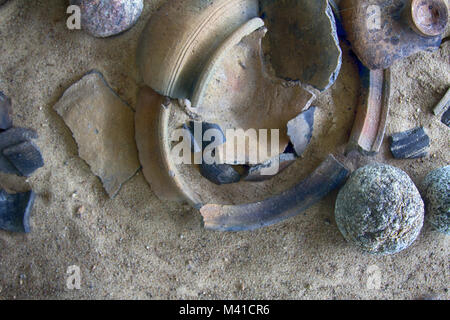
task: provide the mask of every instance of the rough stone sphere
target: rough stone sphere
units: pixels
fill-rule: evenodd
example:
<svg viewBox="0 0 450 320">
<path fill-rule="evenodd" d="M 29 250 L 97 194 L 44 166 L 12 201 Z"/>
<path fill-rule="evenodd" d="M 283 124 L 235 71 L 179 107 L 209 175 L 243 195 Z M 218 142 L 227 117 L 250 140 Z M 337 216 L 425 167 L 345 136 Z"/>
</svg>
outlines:
<svg viewBox="0 0 450 320">
<path fill-rule="evenodd" d="M 435 229 L 445 234 L 450 235 L 450 166 L 445 166 L 429 173 L 423 181 L 423 188 L 426 207 L 426 218 Z"/>
<path fill-rule="evenodd" d="M 77 5 L 80 7 L 82 16 L 81 23 L 83 29 L 95 37 L 107 37 L 118 34 L 127 30 L 133 26 L 137 21 L 141 14 L 143 9 L 143 0 L 70 0 L 71 5 Z"/>
<path fill-rule="evenodd" d="M 346 184 L 339 192 L 336 203 L 335 216 L 338 227 L 346 240 L 357 245 L 367 252 L 374 254 L 392 254 L 402 251 L 411 245 L 418 236 L 423 225 L 424 215 L 424 204 L 418 191 L 413 182 L 405 172 L 392 166 L 376 163 L 357 169 L 351 176 Z"/>
</svg>

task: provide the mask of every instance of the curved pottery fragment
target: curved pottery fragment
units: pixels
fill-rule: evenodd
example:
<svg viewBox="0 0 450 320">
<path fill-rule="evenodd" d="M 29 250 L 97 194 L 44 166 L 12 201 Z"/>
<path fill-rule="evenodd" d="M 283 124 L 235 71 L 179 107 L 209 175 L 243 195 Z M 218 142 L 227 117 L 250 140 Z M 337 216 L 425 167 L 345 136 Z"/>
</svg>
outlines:
<svg viewBox="0 0 450 320">
<path fill-rule="evenodd" d="M 236 231 L 253 230 L 262 227 L 274 224 L 299 214 L 320 200 L 330 192 L 344 184 L 349 172 L 344 166 L 330 154 L 325 161 L 307 178 L 292 188 L 279 195 L 259 202 L 240 205 L 221 205 L 209 204 L 202 207 L 200 211 L 204 219 L 205 228 L 220 231 Z"/>
<path fill-rule="evenodd" d="M 242 130 L 240 136 L 245 136 L 248 142 L 246 148 L 239 153 L 231 152 L 236 141 L 232 138 L 227 137 L 227 141 L 219 151 L 219 158 L 221 162 L 229 164 L 257 164 L 262 163 L 283 152 L 289 141 L 286 128 L 288 121 L 295 117 L 303 110 L 311 105 L 315 95 L 297 84 L 290 83 L 270 75 L 266 70 L 262 56 L 261 40 L 267 31 L 264 27 L 264 22 L 259 18 L 254 18 L 245 23 L 230 36 L 224 42 L 211 57 L 199 79 L 192 98 L 192 104 L 194 112 L 206 121 L 217 123 L 225 131 L 229 129 Z M 272 146 L 272 138 L 278 139 L 275 134 L 279 136 L 279 146 Z M 259 152 L 266 149 L 268 152 Z"/>
<path fill-rule="evenodd" d="M 365 155 L 373 155 L 379 152 L 382 143 L 384 138 L 389 110 L 390 86 L 390 70 L 369 70 L 359 62 L 360 71 L 361 85 L 358 108 L 350 139 L 346 149 L 346 153 L 356 150 Z"/>
<path fill-rule="evenodd" d="M 171 159 L 170 154 L 170 142 L 168 129 L 172 102 L 148 87 L 142 87 L 139 93 L 135 116 L 135 136 L 139 154 L 139 159 L 143 168 L 143 172 L 146 179 L 153 191 L 160 199 L 172 201 L 180 201 L 187 200 L 194 205 L 199 202 L 196 196 L 192 194 L 186 184 L 179 177 L 177 168 Z"/>
<path fill-rule="evenodd" d="M 260 12 L 269 31 L 264 42 L 264 51 L 269 54 L 269 58 L 277 76 L 290 80 L 298 80 L 304 84 L 308 84 L 321 91 L 327 90 L 337 79 L 342 63 L 342 53 L 338 39 L 335 19 L 331 8 L 327 0 L 260 0 Z"/>
<path fill-rule="evenodd" d="M 258 15 L 258 5 L 257 0 L 169 0 L 151 17 L 143 33 L 138 51 L 138 65 L 145 83 L 159 93 L 172 98 L 190 98 L 196 80 L 212 52 L 236 29 L 245 22 Z"/>
</svg>

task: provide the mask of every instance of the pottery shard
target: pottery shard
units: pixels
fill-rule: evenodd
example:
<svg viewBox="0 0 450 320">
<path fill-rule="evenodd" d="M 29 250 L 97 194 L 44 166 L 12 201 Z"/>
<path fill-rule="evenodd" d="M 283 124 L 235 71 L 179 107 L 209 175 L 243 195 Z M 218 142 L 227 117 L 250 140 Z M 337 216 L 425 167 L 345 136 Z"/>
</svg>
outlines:
<svg viewBox="0 0 450 320">
<path fill-rule="evenodd" d="M 342 53 L 339 43 L 335 19 L 331 7 L 326 0 L 285 0 L 281 1 L 273 0 L 260 0 L 260 6 L 261 14 L 268 29 L 267 36 L 263 42 L 264 48 L 275 71 L 277 76 L 290 80 L 298 80 L 305 84 L 309 84 L 321 91 L 326 90 L 335 82 L 340 71 L 342 62 Z"/>
<path fill-rule="evenodd" d="M 288 122 L 287 126 L 288 130 L 288 134 L 294 147 L 295 152 L 298 156 L 302 155 L 308 146 L 311 140 L 313 132 L 314 124 L 314 119 L 315 107 L 310 107 L 307 111 L 303 112 L 298 116 L 294 119 Z"/>
<path fill-rule="evenodd" d="M 17 169 L 21 175 L 28 177 L 35 171 L 39 168 L 44 167 L 44 162 L 41 153 L 39 149 L 33 142 L 29 141 L 25 141 L 16 145 L 3 149 L 3 154 Z"/>
<path fill-rule="evenodd" d="M 123 102 L 108 85 L 100 73 L 95 71 L 87 74 L 79 81 L 70 87 L 54 107 L 57 112 L 64 120 L 67 125 L 71 130 L 78 145 L 79 154 L 89 165 L 91 169 L 102 181 L 105 189 L 110 197 L 114 197 L 120 189 L 122 184 L 132 177 L 140 167 L 134 137 L 134 115 L 130 107 Z"/>
<path fill-rule="evenodd" d="M 123 32 L 131 28 L 138 21 L 143 9 L 143 0 L 71 0 L 70 4 L 79 6 L 81 10 L 82 20 L 82 28 L 95 37 L 109 37 Z"/>
<path fill-rule="evenodd" d="M 7 97 L 1 92 L 0 93 L 0 130 L 6 130 L 12 127 L 11 110 L 11 100 Z"/>
<path fill-rule="evenodd" d="M 291 153 L 284 153 L 267 161 L 262 164 L 254 166 L 250 168 L 248 174 L 245 178 L 245 181 L 252 182 L 260 182 L 272 179 L 276 175 L 280 173 L 286 169 L 295 162 L 297 158 L 295 154 Z"/>
<path fill-rule="evenodd" d="M 0 133 L 0 171 L 9 174 L 15 174 L 21 176 L 28 176 L 38 168 L 43 166 L 43 161 L 38 147 L 31 143 L 26 149 L 22 147 L 24 143 L 37 138 L 37 134 L 34 130 L 22 128 L 12 128 Z"/>
<path fill-rule="evenodd" d="M 30 228 L 29 219 L 35 199 L 35 194 L 32 190 L 24 193 L 10 194 L 3 190 L 0 190 L 0 229 L 11 232 L 30 233 Z"/>
<path fill-rule="evenodd" d="M 424 157 L 428 154 L 428 150 L 430 145 L 430 139 L 426 133 L 423 127 L 412 129 L 407 131 L 393 134 L 390 138 L 390 148 L 394 158 L 399 159 L 414 159 Z"/>
</svg>

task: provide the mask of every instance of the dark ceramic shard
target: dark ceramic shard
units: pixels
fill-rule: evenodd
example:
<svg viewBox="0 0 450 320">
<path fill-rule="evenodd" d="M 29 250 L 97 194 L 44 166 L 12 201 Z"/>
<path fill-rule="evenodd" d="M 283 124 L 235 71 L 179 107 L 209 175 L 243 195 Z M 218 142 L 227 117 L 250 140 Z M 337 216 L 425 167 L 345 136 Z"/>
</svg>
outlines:
<svg viewBox="0 0 450 320">
<path fill-rule="evenodd" d="M 35 171 L 40 168 L 43 167 L 44 163 L 41 153 L 39 149 L 33 142 L 29 141 L 25 141 L 16 145 L 6 148 L 2 151 L 3 155 L 7 158 L 22 175 L 28 177 Z"/>
<path fill-rule="evenodd" d="M 216 145 L 221 145 L 226 142 L 226 138 L 224 133 L 220 126 L 214 123 L 202 122 L 189 121 L 187 128 L 189 129 L 192 143 L 192 148 L 193 152 L 199 152 L 204 150 L 210 143 L 216 142 L 215 139 L 218 139 Z M 207 138 L 205 134 L 209 135 Z M 208 139 L 210 141 L 204 141 Z"/>
<path fill-rule="evenodd" d="M 79 6 L 81 10 L 82 19 L 82 28 L 95 37 L 107 37 L 119 34 L 131 28 L 138 21 L 143 9 L 143 0 L 71 0 L 70 4 Z"/>
<path fill-rule="evenodd" d="M 433 113 L 438 116 L 450 108 L 450 88 L 449 88 L 444 96 L 436 106 L 433 110 Z"/>
<path fill-rule="evenodd" d="M 241 180 L 241 176 L 231 165 L 223 164 L 206 164 L 204 163 L 200 165 L 200 171 L 201 175 L 210 181 L 218 185 L 230 184 L 239 182 Z"/>
<path fill-rule="evenodd" d="M 11 113 L 11 100 L 1 92 L 0 93 L 0 130 L 6 130 L 12 127 L 13 123 L 12 124 Z"/>
<path fill-rule="evenodd" d="M 6 173 L 11 174 L 15 174 L 21 176 L 23 175 L 21 171 L 3 154 L 3 151 L 8 148 L 22 143 L 37 138 L 37 134 L 34 130 L 22 128 L 12 128 L 0 133 L 0 171 Z"/>
<path fill-rule="evenodd" d="M 430 145 L 430 140 L 423 127 L 412 129 L 407 131 L 394 134 L 390 137 L 390 148 L 394 158 L 399 159 L 412 159 L 424 157 L 428 154 L 428 149 Z"/>
<path fill-rule="evenodd" d="M 297 158 L 294 153 L 285 153 L 273 158 L 259 165 L 254 166 L 250 168 L 248 174 L 245 179 L 245 181 L 252 182 L 260 182 L 268 180 L 272 178 L 276 175 L 280 173 L 291 165 L 295 162 Z M 275 168 L 275 172 L 271 172 L 271 167 Z M 278 167 L 278 170 L 276 170 L 276 167 Z"/>
<path fill-rule="evenodd" d="M 317 107 L 310 107 L 308 110 L 303 112 L 298 116 L 294 119 L 288 122 L 287 127 L 288 131 L 288 135 L 294 147 L 295 152 L 299 157 L 303 154 L 310 142 L 312 137 L 314 125 L 314 114 Z"/>
<path fill-rule="evenodd" d="M 33 191 L 30 191 L 25 193 L 9 194 L 3 190 L 0 190 L 0 229 L 12 232 L 30 233 L 29 217 L 35 200 L 35 195 Z"/>
<path fill-rule="evenodd" d="M 449 127 L 450 127 L 450 108 L 442 115 L 441 122 L 443 123 Z"/>
</svg>

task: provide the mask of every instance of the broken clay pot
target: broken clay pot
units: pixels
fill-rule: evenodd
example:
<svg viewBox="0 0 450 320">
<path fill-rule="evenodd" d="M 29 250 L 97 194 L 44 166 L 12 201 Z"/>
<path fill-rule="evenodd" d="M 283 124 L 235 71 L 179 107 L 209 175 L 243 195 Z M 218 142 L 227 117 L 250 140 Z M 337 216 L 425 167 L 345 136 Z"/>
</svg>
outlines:
<svg viewBox="0 0 450 320">
<path fill-rule="evenodd" d="M 396 60 L 407 57 L 422 50 L 435 50 L 439 48 L 448 18 L 448 9 L 444 0 L 342 0 L 340 4 L 340 11 L 348 39 L 351 43 L 353 50 L 364 65 L 370 69 L 388 69 Z M 412 27 L 411 20 L 416 28 Z"/>
<path fill-rule="evenodd" d="M 262 20 L 258 18 L 253 18 L 239 28 L 229 37 L 223 43 L 210 58 L 197 83 L 192 99 L 192 109 L 205 121 L 217 123 L 225 130 L 242 130 L 238 138 L 245 136 L 248 142 L 245 147 L 236 152 L 233 147 L 236 143 L 235 139 L 227 137 L 227 141 L 219 151 L 219 158 L 221 163 L 232 164 L 260 164 L 283 152 L 289 142 L 286 129 L 287 122 L 298 115 L 303 110 L 309 107 L 315 97 L 312 92 L 302 87 L 297 83 L 289 83 L 267 73 L 262 56 L 261 40 L 267 31 Z M 272 145 L 272 138 L 279 141 L 278 146 Z"/>
<path fill-rule="evenodd" d="M 172 98 L 190 98 L 196 80 L 212 52 L 235 30 L 246 21 L 258 16 L 258 0 L 216 0 L 212 1 L 196 0 L 169 0 L 152 15 L 142 35 L 138 52 L 138 65 L 145 83 L 159 93 Z"/>
<path fill-rule="evenodd" d="M 328 89 L 336 80 L 341 68 L 342 60 L 342 52 L 339 44 L 335 19 L 331 7 L 326 0 L 260 0 L 260 13 L 268 29 L 267 37 L 263 42 L 265 53 L 274 69 L 277 76 L 289 80 L 298 80 L 302 83 L 310 85 L 321 91 Z"/>
</svg>

